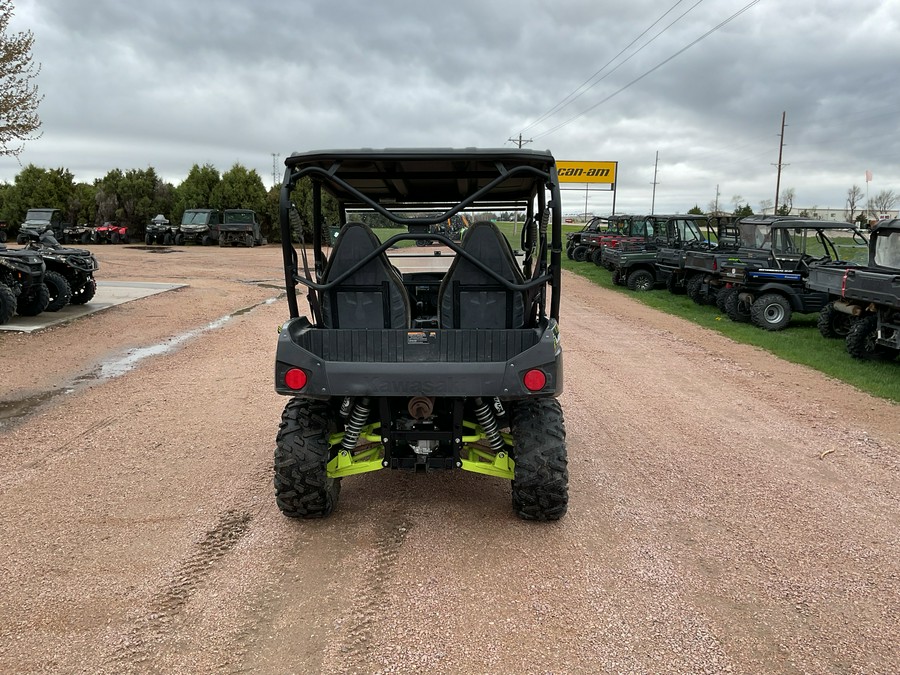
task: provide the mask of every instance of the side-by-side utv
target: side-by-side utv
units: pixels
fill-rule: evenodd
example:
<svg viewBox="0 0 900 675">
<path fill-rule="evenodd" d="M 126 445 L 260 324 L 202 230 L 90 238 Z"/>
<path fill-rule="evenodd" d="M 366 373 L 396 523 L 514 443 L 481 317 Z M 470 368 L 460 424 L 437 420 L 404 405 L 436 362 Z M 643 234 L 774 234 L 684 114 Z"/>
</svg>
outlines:
<svg viewBox="0 0 900 675">
<path fill-rule="evenodd" d="M 280 327 L 275 364 L 275 391 L 290 397 L 282 416 L 274 457 L 276 503 L 286 516 L 304 518 L 328 516 L 336 506 L 342 478 L 382 469 L 469 471 L 511 481 L 513 509 L 523 519 L 556 520 L 565 514 L 569 498 L 564 418 L 558 398 L 564 385 L 559 330 L 561 234 L 561 202 L 555 161 L 550 153 L 523 149 L 362 149 L 296 153 L 287 158 L 280 205 L 281 240 L 290 318 Z M 519 210 L 525 225 L 515 251 L 499 227 L 484 215 Z M 458 241 L 431 228 L 463 212 L 480 216 Z M 326 193 L 338 202 L 340 233 L 331 247 L 322 208 Z M 292 204 L 293 189 L 303 179 L 311 181 L 311 223 Z M 364 222 L 370 214 L 399 228 L 401 233 L 381 237 Z M 300 313 L 298 289 L 306 292 L 309 312 Z M 417 240 L 436 241 L 440 247 L 424 253 Z"/>
</svg>

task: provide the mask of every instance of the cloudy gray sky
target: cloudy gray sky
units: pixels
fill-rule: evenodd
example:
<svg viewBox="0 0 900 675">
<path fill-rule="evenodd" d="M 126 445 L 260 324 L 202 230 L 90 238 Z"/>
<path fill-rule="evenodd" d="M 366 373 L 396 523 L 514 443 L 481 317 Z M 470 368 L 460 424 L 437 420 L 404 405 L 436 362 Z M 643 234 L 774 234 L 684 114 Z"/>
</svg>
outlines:
<svg viewBox="0 0 900 675">
<path fill-rule="evenodd" d="M 659 152 L 655 212 L 683 212 L 696 204 L 704 208 L 716 198 L 730 210 L 736 194 L 758 211 L 762 200 L 774 200 L 782 111 L 787 118 L 781 187 L 796 190 L 795 205 L 843 210 L 849 186 L 900 192 L 900 39 L 900 2 L 893 0 L 629 0 L 558 0 L 554 2 L 527 0 L 301 0 L 294 2 L 215 0 L 17 0 L 11 29 L 34 32 L 44 136 L 27 144 L 21 163 L 70 169 L 78 181 L 92 181 L 110 170 L 153 167 L 165 179 L 179 184 L 194 163 L 210 163 L 223 172 L 239 162 L 272 183 L 274 152 L 280 164 L 291 151 L 363 147 L 506 147 L 520 132 L 530 148 L 549 149 L 557 159 L 618 161 L 617 212 L 650 211 L 655 155 Z M 21 168 L 14 158 L 0 158 L 0 180 L 11 182 Z M 609 213 L 612 194 L 590 194 L 589 209 Z M 569 211 L 583 207 L 584 193 L 568 194 Z"/>
</svg>

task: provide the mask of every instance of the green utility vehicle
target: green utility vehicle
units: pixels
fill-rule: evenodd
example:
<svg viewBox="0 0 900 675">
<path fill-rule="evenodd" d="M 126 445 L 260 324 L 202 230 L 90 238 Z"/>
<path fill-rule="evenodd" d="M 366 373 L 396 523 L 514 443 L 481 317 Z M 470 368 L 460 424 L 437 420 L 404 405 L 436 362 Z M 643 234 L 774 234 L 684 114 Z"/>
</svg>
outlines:
<svg viewBox="0 0 900 675">
<path fill-rule="evenodd" d="M 260 227 L 256 214 L 253 210 L 245 209 L 226 209 L 223 213 L 222 223 L 219 227 L 219 246 L 244 246 L 249 247 L 260 246 L 266 243 L 261 234 Z"/>
<path fill-rule="evenodd" d="M 189 244 L 193 243 L 208 246 L 218 243 L 219 237 L 219 229 L 222 219 L 222 213 L 215 209 L 201 208 L 203 209 L 188 209 L 184 211 L 178 233 L 175 238 L 175 245 Z"/>
<path fill-rule="evenodd" d="M 715 239 L 706 216 L 697 215 L 673 214 L 671 215 L 653 215 L 645 218 L 648 235 L 653 237 L 642 242 L 625 242 L 614 248 L 604 247 L 602 257 L 603 266 L 611 267 L 613 272 L 613 282 L 627 287 L 634 291 L 649 291 L 668 281 L 671 275 L 668 270 L 659 264 L 659 255 L 662 250 L 683 252 L 687 247 L 702 244 L 708 246 L 710 241 Z"/>
</svg>

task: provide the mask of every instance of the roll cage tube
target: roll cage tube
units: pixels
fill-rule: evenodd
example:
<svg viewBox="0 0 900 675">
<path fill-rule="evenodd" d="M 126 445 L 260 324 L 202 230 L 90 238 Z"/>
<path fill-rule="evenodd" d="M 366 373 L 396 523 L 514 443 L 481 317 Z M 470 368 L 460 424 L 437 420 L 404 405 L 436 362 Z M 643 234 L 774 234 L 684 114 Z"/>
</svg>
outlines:
<svg viewBox="0 0 900 675">
<path fill-rule="evenodd" d="M 298 172 L 286 168 L 280 194 L 280 230 L 290 318 L 299 318 L 299 308 L 296 297 L 296 286 L 298 282 L 318 292 L 328 290 L 338 284 L 400 240 L 439 240 L 509 290 L 526 291 L 550 281 L 555 288 L 560 288 L 562 243 L 560 211 L 553 206 L 560 203 L 560 190 L 553 171 L 549 174 L 530 166 L 518 166 L 508 171 L 498 162 L 501 175 L 445 212 L 433 217 L 401 219 L 335 175 L 336 168 L 327 171 L 319 167 L 308 167 Z M 551 201 L 541 210 L 553 220 L 552 239 L 550 243 L 550 274 L 546 275 L 546 224 L 541 223 L 543 245 L 539 253 L 538 262 L 532 279 L 522 284 L 512 283 L 476 259 L 444 235 L 410 232 L 393 236 L 371 253 L 333 280 L 322 284 L 300 276 L 296 249 L 291 245 L 290 216 L 290 193 L 300 178 L 315 174 L 342 187 L 363 203 L 398 225 L 430 225 L 442 222 L 462 211 L 509 178 L 519 173 L 530 173 L 547 179 L 546 185 L 551 191 Z M 317 273 L 321 275 L 321 184 L 313 180 L 314 227 L 313 242 Z M 559 321 L 559 293 L 554 293 L 551 299 L 550 317 Z M 538 198 L 543 208 L 544 193 L 538 190 Z M 534 193 L 527 207 L 531 211 Z"/>
</svg>

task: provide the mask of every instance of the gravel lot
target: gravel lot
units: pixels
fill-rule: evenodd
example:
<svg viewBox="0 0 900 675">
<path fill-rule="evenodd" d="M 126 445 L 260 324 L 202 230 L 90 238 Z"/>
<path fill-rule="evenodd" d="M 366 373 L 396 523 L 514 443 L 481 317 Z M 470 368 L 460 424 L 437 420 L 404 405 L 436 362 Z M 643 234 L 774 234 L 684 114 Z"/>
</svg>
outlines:
<svg viewBox="0 0 900 675">
<path fill-rule="evenodd" d="M 283 400 L 271 383 L 277 327 L 286 316 L 279 249 L 96 247 L 102 279 L 186 283 L 187 287 L 128 303 L 59 327 L 28 335 L 0 333 L 0 552 L 0 672 L 71 673 L 585 673 L 896 673 L 900 654 L 900 416 L 898 406 L 659 312 L 566 273 L 561 322 L 566 363 L 565 395 L 571 486 L 570 514 L 554 525 L 521 522 L 511 512 L 508 483 L 462 472 L 417 475 L 385 471 L 344 480 L 339 510 L 324 522 L 297 522 L 282 517 L 274 505 L 270 461 Z"/>
</svg>

